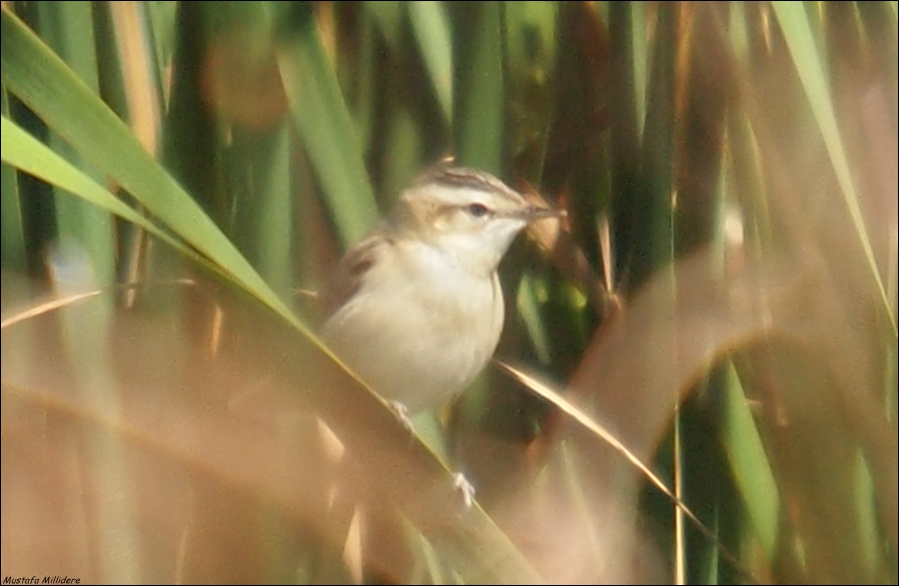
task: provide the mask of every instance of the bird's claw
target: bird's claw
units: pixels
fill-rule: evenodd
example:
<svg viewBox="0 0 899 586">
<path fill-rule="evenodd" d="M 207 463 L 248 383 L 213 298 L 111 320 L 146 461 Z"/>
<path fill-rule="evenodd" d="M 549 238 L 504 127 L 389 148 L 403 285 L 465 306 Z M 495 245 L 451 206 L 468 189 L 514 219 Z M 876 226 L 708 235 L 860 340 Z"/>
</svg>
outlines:
<svg viewBox="0 0 899 586">
<path fill-rule="evenodd" d="M 399 401 L 393 400 L 389 401 L 389 405 L 398 420 L 407 431 L 412 432 L 413 430 L 413 426 L 409 417 L 409 411 L 405 404 L 404 404 Z"/>
<path fill-rule="evenodd" d="M 474 502 L 475 488 L 462 473 L 456 473 L 453 475 L 454 483 L 454 488 L 462 493 L 463 498 L 466 508 L 471 508 Z"/>
</svg>

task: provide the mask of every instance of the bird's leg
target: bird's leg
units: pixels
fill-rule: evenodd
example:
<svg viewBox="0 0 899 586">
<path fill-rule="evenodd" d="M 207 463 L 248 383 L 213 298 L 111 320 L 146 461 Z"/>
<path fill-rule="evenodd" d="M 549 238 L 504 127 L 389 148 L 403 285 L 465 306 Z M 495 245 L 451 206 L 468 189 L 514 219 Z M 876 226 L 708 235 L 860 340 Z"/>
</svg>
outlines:
<svg viewBox="0 0 899 586">
<path fill-rule="evenodd" d="M 471 508 L 473 504 L 475 492 L 475 488 L 467 479 L 464 474 L 460 472 L 453 473 L 453 481 L 454 489 L 462 493 L 462 497 L 466 508 Z M 407 406 L 398 400 L 392 400 L 387 403 L 394 413 L 397 419 L 403 426 L 408 431 L 412 434 L 414 430 L 412 423 L 409 417 L 409 412 Z"/>
</svg>

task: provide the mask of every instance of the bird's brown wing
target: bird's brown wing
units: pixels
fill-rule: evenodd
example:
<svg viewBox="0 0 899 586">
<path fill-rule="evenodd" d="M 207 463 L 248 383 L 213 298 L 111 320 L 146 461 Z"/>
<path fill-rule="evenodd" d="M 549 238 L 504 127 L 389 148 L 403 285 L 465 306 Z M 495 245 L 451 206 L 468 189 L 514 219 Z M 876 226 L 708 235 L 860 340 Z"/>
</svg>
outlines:
<svg viewBox="0 0 899 586">
<path fill-rule="evenodd" d="M 372 234 L 360 241 L 349 250 L 341 260 L 326 289 L 326 315 L 331 316 L 353 296 L 359 289 L 366 273 L 369 271 L 384 248 L 392 245 L 391 239 L 380 230 L 376 230 Z"/>
</svg>

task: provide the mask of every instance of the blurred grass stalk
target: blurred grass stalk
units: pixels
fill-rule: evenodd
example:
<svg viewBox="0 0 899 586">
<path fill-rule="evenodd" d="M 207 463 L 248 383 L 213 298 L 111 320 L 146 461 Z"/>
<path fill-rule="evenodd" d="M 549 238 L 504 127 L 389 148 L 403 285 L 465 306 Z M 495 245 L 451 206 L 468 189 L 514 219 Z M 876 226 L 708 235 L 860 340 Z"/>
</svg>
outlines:
<svg viewBox="0 0 899 586">
<path fill-rule="evenodd" d="M 496 2 L 220 3 L 3 3 L 2 22 L 2 269 L 62 287 L 67 269 L 81 288 L 113 289 L 194 272 L 185 256 L 235 282 L 307 336 L 315 319 L 294 292 L 320 285 L 344 248 L 364 233 L 417 171 L 445 155 L 532 186 L 569 212 L 570 248 L 557 245 L 551 266 L 523 244 L 515 247 L 502 271 L 508 300 L 516 299 L 499 353 L 537 364 L 546 375 L 571 382 L 570 394 L 645 461 L 652 461 L 742 566 L 736 569 L 693 527 L 681 523 L 670 501 L 644 486 L 628 463 L 604 452 L 505 377 L 486 375 L 451 418 L 458 458 L 474 476 L 487 515 L 441 542 L 406 526 L 396 547 L 411 552 L 416 580 L 509 580 L 503 569 L 533 578 L 531 565 L 546 581 L 619 579 L 714 583 L 734 581 L 890 583 L 897 580 L 897 74 L 897 2 L 793 3 Z M 97 559 L 96 579 L 140 582 L 141 528 L 126 525 L 136 507 L 113 435 L 99 434 L 84 473 L 108 489 L 96 510 L 97 541 L 84 545 Z M 97 309 L 67 308 L 61 340 L 86 406 L 114 414 L 128 386 L 115 368 L 111 334 L 127 300 L 108 296 Z M 268 576 L 363 580 L 360 560 L 381 555 L 353 515 L 353 536 L 362 557 L 336 562 L 319 550 L 273 556 Z M 623 312 L 609 317 L 572 283 L 595 285 L 597 273 L 625 300 Z M 542 498 L 574 516 L 527 517 L 531 500 L 510 515 L 512 492 Z M 4 575 L 21 569 L 13 558 L 4 503 Z M 619 559 L 609 553 L 616 538 L 634 547 Z M 194 317 L 191 303 L 172 295 L 187 323 Z M 651 520 L 648 535 L 637 534 L 637 512 Z M 401 581 L 409 576 L 382 563 L 380 571 Z M 563 520 L 577 547 L 560 538 Z M 4 285 L 4 321 L 13 293 Z M 563 475 L 562 489 L 546 476 Z M 481 556 L 466 571 L 466 556 Z"/>
</svg>

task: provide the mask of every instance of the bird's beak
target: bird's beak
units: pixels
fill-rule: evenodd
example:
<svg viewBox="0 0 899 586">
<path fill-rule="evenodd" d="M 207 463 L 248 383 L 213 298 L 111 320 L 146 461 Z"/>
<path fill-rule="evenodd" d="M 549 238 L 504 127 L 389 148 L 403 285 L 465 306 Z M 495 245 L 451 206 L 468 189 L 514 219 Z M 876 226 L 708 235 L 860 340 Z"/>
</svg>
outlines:
<svg viewBox="0 0 899 586">
<path fill-rule="evenodd" d="M 529 222 L 537 221 L 548 218 L 561 218 L 567 216 L 567 211 L 562 209 L 547 208 L 531 205 L 523 211 L 522 218 Z"/>
</svg>

